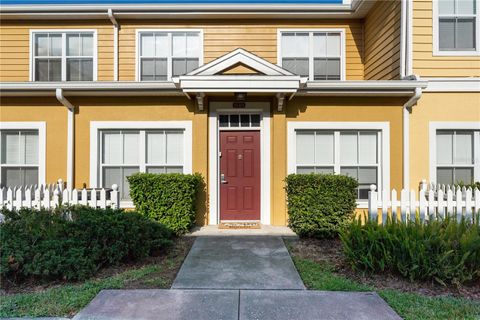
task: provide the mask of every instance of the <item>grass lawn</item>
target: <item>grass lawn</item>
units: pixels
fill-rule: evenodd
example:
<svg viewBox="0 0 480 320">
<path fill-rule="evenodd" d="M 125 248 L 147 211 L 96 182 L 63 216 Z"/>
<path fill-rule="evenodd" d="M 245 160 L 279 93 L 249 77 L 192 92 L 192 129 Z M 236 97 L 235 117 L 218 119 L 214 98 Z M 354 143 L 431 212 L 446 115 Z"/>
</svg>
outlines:
<svg viewBox="0 0 480 320">
<path fill-rule="evenodd" d="M 332 266 L 327 263 L 320 263 L 305 259 L 293 256 L 293 260 L 299 273 L 307 287 L 314 290 L 347 291 L 375 291 L 402 317 L 407 320 L 448 319 L 469 319 L 476 320 L 480 319 L 480 302 L 464 298 L 446 297 L 432 297 L 426 296 L 416 293 L 411 293 L 390 289 L 378 289 L 352 280 L 342 275 L 334 274 Z"/>
<path fill-rule="evenodd" d="M 0 296 L 0 317 L 23 317 L 28 316 L 32 317 L 49 316 L 66 316 L 71 317 L 90 302 L 102 289 L 111 289 L 158 288 L 170 288 L 177 271 L 181 265 L 192 243 L 191 239 L 180 239 L 164 258 L 157 262 L 124 269 L 117 273 L 106 277 L 93 279 L 84 282 L 80 284 L 67 284 L 53 287 L 37 292 L 10 294 Z"/>
</svg>

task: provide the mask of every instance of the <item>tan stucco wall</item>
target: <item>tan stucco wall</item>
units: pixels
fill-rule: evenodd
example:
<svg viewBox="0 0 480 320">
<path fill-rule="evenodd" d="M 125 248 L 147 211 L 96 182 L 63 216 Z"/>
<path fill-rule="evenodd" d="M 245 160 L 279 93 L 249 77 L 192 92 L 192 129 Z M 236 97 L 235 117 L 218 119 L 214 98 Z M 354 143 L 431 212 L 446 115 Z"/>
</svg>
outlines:
<svg viewBox="0 0 480 320">
<path fill-rule="evenodd" d="M 207 184 L 207 165 L 208 161 L 207 138 L 208 131 L 207 124 L 208 117 L 206 112 L 195 111 L 193 102 L 185 98 L 163 97 L 133 97 L 111 98 L 94 97 L 90 98 L 69 98 L 76 107 L 75 122 L 75 173 L 74 186 L 80 189 L 83 185 L 90 186 L 90 121 L 153 121 L 192 120 L 193 149 L 192 170 L 201 174 Z M 0 117 L 1 121 L 46 121 L 46 183 L 54 182 L 61 178 L 66 181 L 67 145 L 67 109 L 59 104 L 55 98 L 6 98 L 1 100 Z M 206 195 L 203 191 L 200 196 L 197 219 L 199 224 L 204 224 L 207 220 Z"/>
<path fill-rule="evenodd" d="M 297 97 L 287 103 L 286 111 L 278 112 L 274 103 L 272 107 L 271 132 L 271 221 L 272 225 L 286 225 L 288 220 L 285 201 L 284 180 L 287 174 L 287 121 L 302 121 L 355 122 L 364 121 L 371 122 L 378 121 L 390 123 L 390 174 L 391 188 L 402 188 L 402 106 L 406 99 L 394 98 L 367 98 Z M 77 108 L 75 119 L 75 187 L 82 187 L 83 183 L 89 186 L 90 164 L 90 121 L 138 121 L 193 120 L 193 171 L 201 173 L 208 186 L 208 111 L 199 112 L 191 101 L 181 97 L 124 97 L 120 98 L 92 97 L 70 99 Z M 59 178 L 66 179 L 66 162 L 67 110 L 52 98 L 3 98 L 0 111 L 1 121 L 47 121 L 47 181 L 52 182 Z M 197 217 L 199 224 L 203 224 L 207 221 L 207 194 L 202 194 Z M 412 115 L 412 126 L 422 125 L 427 136 L 429 129 L 420 122 L 416 123 L 414 119 L 422 110 L 419 104 Z M 436 99 L 444 102 L 444 96 Z M 412 139 L 412 151 L 416 140 Z M 416 157 L 417 152 L 412 152 L 412 157 Z M 428 172 L 428 167 L 420 169 Z"/>
<path fill-rule="evenodd" d="M 0 102 L 0 121 L 20 122 L 35 121 L 42 121 L 46 123 L 46 172 L 45 183 L 54 183 L 60 178 L 66 181 L 67 137 L 67 109 L 59 104 L 55 98 L 39 97 L 34 98 L 2 98 Z"/>
<path fill-rule="evenodd" d="M 432 121 L 453 122 L 472 121 L 480 121 L 480 93 L 469 93 L 459 92 L 457 93 L 424 93 L 416 106 L 413 107 L 412 113 L 410 119 L 410 185 L 413 189 L 417 188 L 422 179 L 430 180 L 429 173 L 430 166 L 429 147 L 429 123 Z"/>
<path fill-rule="evenodd" d="M 279 112 L 273 109 L 272 126 L 272 211 L 272 225 L 287 225 L 288 219 L 285 199 L 284 180 L 287 174 L 287 122 L 292 121 L 358 122 L 389 122 L 390 126 L 390 187 L 401 189 L 403 180 L 402 169 L 402 107 L 406 99 L 388 98 L 343 98 L 321 97 L 311 98 L 297 97 L 287 104 L 286 112 Z"/>
</svg>

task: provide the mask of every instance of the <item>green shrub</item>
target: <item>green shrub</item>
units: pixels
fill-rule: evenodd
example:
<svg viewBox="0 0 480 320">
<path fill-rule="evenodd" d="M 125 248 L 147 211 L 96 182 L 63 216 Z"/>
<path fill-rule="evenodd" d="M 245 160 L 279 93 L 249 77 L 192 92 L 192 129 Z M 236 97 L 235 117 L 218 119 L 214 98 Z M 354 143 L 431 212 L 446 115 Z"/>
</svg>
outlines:
<svg viewBox="0 0 480 320">
<path fill-rule="evenodd" d="M 346 226 L 353 216 L 356 206 L 356 189 L 358 185 L 357 181 L 353 178 L 341 175 L 323 174 L 292 174 L 286 177 L 286 189 L 288 206 L 289 226 L 301 237 L 309 237 L 326 238 L 336 236 L 341 229 Z"/>
<path fill-rule="evenodd" d="M 415 222 L 403 223 L 389 220 L 385 226 L 369 221 L 363 225 L 358 221 L 352 222 L 346 230 L 341 233 L 341 238 L 346 257 L 354 269 L 370 272 L 377 272 L 387 270 L 398 273 L 412 280 L 434 280 L 442 284 L 451 283 L 460 284 L 480 277 L 480 228 L 477 222 L 473 224 L 464 220 L 459 222 L 451 217 L 444 220 L 430 221 L 426 223 Z"/>
<path fill-rule="evenodd" d="M 197 194 L 203 186 L 203 180 L 200 174 L 189 175 L 179 174 L 160 174 L 138 173 L 128 177 L 130 188 L 130 194 L 138 212 L 165 225 L 178 235 L 188 232 L 195 222 L 196 211 L 195 209 Z"/>
<path fill-rule="evenodd" d="M 0 227 L 1 258 L 0 265 L 1 276 L 13 281 L 18 281 L 24 278 L 33 277 L 46 280 L 57 279 L 80 280 L 92 276 L 96 271 L 105 266 L 117 264 L 122 261 L 137 259 L 162 250 L 171 243 L 172 233 L 165 226 L 150 220 L 135 212 L 125 212 L 121 210 L 105 209 L 97 209 L 86 207 L 78 206 L 69 208 L 61 208 L 54 210 L 48 210 L 22 209 L 18 211 L 11 211 L 3 210 L 5 221 Z"/>
</svg>

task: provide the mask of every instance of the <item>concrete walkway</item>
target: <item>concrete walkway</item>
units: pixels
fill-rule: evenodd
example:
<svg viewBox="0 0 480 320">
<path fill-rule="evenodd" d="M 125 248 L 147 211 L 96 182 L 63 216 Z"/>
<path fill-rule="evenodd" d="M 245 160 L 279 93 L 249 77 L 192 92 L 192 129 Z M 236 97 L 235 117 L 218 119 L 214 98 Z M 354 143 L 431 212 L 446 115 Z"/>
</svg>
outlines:
<svg viewBox="0 0 480 320">
<path fill-rule="evenodd" d="M 172 286 L 175 289 L 290 289 L 300 290 L 305 289 L 304 285 L 281 238 L 268 236 L 240 236 L 218 237 L 201 237 L 197 238 L 191 250 L 183 264 Z"/>
<path fill-rule="evenodd" d="M 342 320 L 402 320 L 376 293 L 334 292 L 283 290 L 115 290 L 103 290 L 85 309 L 75 316 L 74 320 L 207 320 L 317 320 L 321 319 Z"/>
<path fill-rule="evenodd" d="M 375 293 L 367 292 L 327 292 L 306 290 L 281 237 L 279 236 L 214 236 L 198 237 L 180 270 L 170 290 L 102 290 L 85 309 L 75 316 L 75 320 L 108 320 L 112 319 L 125 320 L 135 319 L 142 320 L 255 320 L 316 320 L 321 319 L 344 320 L 398 320 L 402 319 Z"/>
</svg>

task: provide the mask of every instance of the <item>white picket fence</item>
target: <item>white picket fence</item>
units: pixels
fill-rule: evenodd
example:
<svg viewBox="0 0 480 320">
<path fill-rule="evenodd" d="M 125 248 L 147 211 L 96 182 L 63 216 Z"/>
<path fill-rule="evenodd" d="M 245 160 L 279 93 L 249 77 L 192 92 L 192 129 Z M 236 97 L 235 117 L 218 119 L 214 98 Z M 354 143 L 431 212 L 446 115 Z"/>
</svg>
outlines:
<svg viewBox="0 0 480 320">
<path fill-rule="evenodd" d="M 48 209 L 57 207 L 61 205 L 83 205 L 98 208 L 119 208 L 120 204 L 120 199 L 118 187 L 115 183 L 110 191 L 103 188 L 99 189 L 78 189 L 69 190 L 63 188 L 63 181 L 59 180 L 56 184 L 36 186 L 25 186 L 10 188 L 0 188 L 0 204 L 2 208 L 4 207 L 9 210 L 17 210 L 21 208 L 35 208 L 37 209 L 44 208 Z"/>
<path fill-rule="evenodd" d="M 448 215 L 461 221 L 462 217 L 473 222 L 476 216 L 480 211 L 480 190 L 476 188 L 473 190 L 470 188 L 441 185 L 428 184 L 423 181 L 418 192 L 404 189 L 400 191 L 400 198 L 395 188 L 390 192 L 384 189 L 380 192 L 376 192 L 376 185 L 370 185 L 368 204 L 368 211 L 370 219 L 377 220 L 379 212 L 381 212 L 382 218 L 382 223 L 386 223 L 388 215 L 393 218 L 394 217 L 403 222 L 411 220 L 415 220 L 417 212 L 422 223 L 431 219 L 443 219 Z"/>
</svg>

